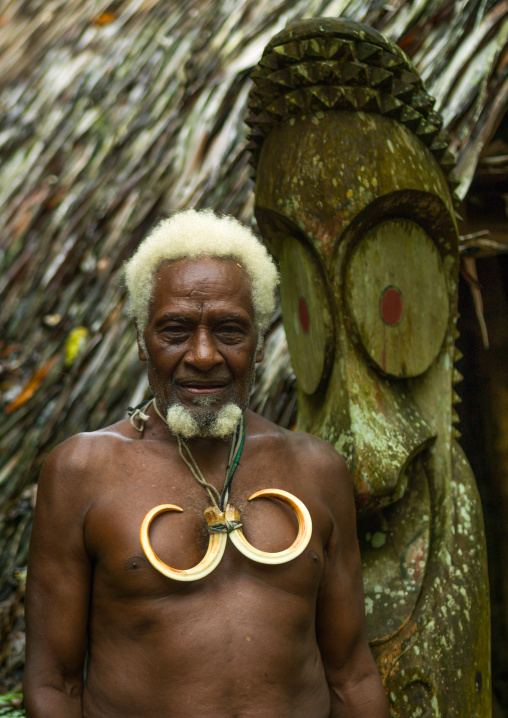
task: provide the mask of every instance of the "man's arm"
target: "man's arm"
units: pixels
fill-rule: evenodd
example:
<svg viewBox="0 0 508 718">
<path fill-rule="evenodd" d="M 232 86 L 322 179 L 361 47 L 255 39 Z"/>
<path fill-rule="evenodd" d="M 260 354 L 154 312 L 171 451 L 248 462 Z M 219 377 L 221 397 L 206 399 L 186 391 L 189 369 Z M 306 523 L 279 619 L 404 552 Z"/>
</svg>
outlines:
<svg viewBox="0 0 508 718">
<path fill-rule="evenodd" d="M 318 642 L 330 690 L 331 708 L 330 718 L 389 718 L 388 705 L 380 677 L 369 647 L 366 634 L 363 590 L 360 555 L 356 532 L 356 517 L 352 481 L 344 460 L 338 455 L 332 457 L 327 492 L 334 519 L 334 524 L 326 549 L 326 563 L 318 597 L 316 629 Z"/>
<path fill-rule="evenodd" d="M 87 645 L 87 625 L 91 578 L 91 565 L 84 545 L 83 524 L 86 508 L 82 488 L 82 468 L 80 464 L 79 437 L 70 440 L 53 451 L 41 472 L 29 554 L 26 602 L 27 649 L 24 679 L 24 693 L 27 718 L 82 718 L 83 671 Z"/>
</svg>

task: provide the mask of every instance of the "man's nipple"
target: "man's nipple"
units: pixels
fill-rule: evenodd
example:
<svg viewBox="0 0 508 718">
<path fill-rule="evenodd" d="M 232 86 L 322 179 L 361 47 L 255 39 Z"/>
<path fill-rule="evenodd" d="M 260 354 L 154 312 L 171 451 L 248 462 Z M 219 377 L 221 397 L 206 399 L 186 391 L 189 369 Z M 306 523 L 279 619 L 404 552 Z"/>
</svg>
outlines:
<svg viewBox="0 0 508 718">
<path fill-rule="evenodd" d="M 145 556 L 135 556 L 129 558 L 124 561 L 124 566 L 127 571 L 135 570 L 133 571 L 139 570 L 148 566 L 148 562 Z"/>
</svg>

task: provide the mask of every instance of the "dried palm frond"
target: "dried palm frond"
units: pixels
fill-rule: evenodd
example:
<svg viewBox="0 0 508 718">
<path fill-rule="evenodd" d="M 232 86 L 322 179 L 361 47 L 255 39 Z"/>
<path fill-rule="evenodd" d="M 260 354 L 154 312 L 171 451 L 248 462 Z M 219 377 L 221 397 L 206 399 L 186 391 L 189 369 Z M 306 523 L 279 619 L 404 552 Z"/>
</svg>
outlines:
<svg viewBox="0 0 508 718">
<path fill-rule="evenodd" d="M 505 109 L 508 97 L 507 1 L 390 0 L 187 0 L 179 4 L 155 0 L 119 0 L 112 5 L 104 0 L 5 0 L 0 17 L 1 100 L 0 131 L 0 207 L 3 217 L 0 233 L 0 320 L 3 330 L 0 342 L 0 504 L 2 508 L 0 519 L 0 640 L 10 649 L 0 657 L 5 682 L 16 683 L 18 664 L 8 663 L 19 642 L 19 585 L 13 572 L 26 563 L 34 483 L 41 465 L 51 448 L 74 432 L 95 429 L 118 419 L 128 405 L 137 403 L 148 390 L 125 309 L 126 299 L 121 277 L 123 262 L 154 222 L 177 208 L 210 206 L 252 223 L 253 194 L 248 175 L 245 119 L 250 72 L 270 38 L 294 18 L 340 15 L 372 24 L 401 45 L 422 74 L 444 117 L 458 155 L 459 195 L 464 197 L 473 177 L 478 160 Z M 288 426 L 294 421 L 295 401 L 294 381 L 280 320 L 270 338 L 252 402 L 261 412 Z"/>
</svg>

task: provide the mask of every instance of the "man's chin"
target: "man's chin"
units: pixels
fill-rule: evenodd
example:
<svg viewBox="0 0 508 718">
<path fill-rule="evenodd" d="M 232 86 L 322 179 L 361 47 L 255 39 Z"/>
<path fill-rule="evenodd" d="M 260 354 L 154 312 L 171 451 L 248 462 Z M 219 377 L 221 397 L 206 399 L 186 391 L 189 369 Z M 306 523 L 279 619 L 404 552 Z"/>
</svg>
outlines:
<svg viewBox="0 0 508 718">
<path fill-rule="evenodd" d="M 221 403 L 220 399 L 216 396 L 198 396 L 192 399 L 192 403 L 193 407 L 199 407 L 205 409 L 212 407 L 217 407 Z"/>
<path fill-rule="evenodd" d="M 200 406 L 198 411 L 189 409 L 180 404 L 170 406 L 166 415 L 166 422 L 171 432 L 185 439 L 200 437 L 208 437 L 226 439 L 233 435 L 243 412 L 238 404 L 230 402 L 218 409 L 213 409 L 208 406 Z"/>
<path fill-rule="evenodd" d="M 175 400 L 189 406 L 211 406 L 219 404 L 223 404 L 229 399 L 234 399 L 234 392 L 231 384 L 214 387 L 208 387 L 199 389 L 195 387 L 189 387 L 185 385 L 173 384 L 172 391 Z"/>
</svg>

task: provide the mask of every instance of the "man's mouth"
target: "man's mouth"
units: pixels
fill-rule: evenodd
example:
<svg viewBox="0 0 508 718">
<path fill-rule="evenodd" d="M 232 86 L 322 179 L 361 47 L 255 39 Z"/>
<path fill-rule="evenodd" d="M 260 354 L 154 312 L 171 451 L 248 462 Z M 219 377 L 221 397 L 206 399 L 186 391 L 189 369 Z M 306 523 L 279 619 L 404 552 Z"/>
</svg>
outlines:
<svg viewBox="0 0 508 718">
<path fill-rule="evenodd" d="M 182 381 L 177 384 L 179 388 L 191 394 L 203 396 L 219 393 L 226 387 L 228 386 L 229 382 L 223 380 L 213 381 L 193 381 Z"/>
</svg>

